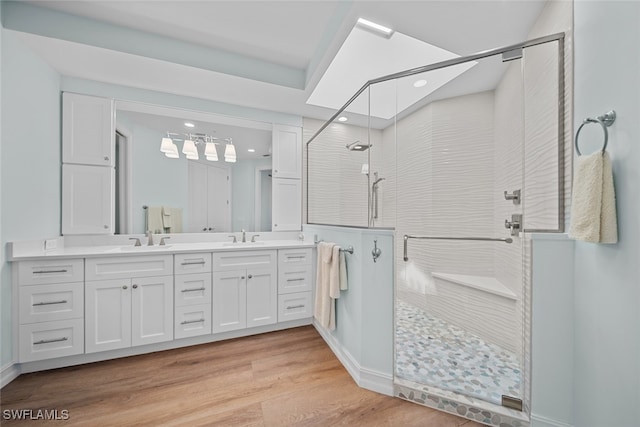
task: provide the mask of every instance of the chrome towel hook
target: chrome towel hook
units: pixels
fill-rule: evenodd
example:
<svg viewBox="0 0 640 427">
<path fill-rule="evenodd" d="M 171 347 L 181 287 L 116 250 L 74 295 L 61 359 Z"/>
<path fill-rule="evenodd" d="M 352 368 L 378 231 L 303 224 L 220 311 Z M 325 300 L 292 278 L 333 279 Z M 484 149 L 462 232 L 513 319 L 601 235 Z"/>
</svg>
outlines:
<svg viewBox="0 0 640 427">
<path fill-rule="evenodd" d="M 616 118 L 616 112 L 612 110 L 602 115 L 595 118 L 586 118 L 577 130 L 575 138 L 575 148 L 578 155 L 582 155 L 579 149 L 578 140 L 580 132 L 585 125 L 591 123 L 596 123 L 600 124 L 603 130 L 604 134 L 604 142 L 602 150 L 602 153 L 604 153 L 606 149 L 608 141 L 608 132 L 607 128 L 615 122 Z"/>
<path fill-rule="evenodd" d="M 381 255 L 382 252 L 380 248 L 377 247 L 377 240 L 374 240 L 374 247 L 371 252 L 372 254 L 374 263 L 378 261 L 377 260 Z"/>
</svg>

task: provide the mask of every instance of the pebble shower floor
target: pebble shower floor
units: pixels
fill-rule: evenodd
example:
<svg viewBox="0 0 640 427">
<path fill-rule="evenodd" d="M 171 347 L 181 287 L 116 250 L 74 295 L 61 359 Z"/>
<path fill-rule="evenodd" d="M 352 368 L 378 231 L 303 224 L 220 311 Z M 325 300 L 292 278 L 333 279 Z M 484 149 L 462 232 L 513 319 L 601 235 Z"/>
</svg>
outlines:
<svg viewBox="0 0 640 427">
<path fill-rule="evenodd" d="M 396 375 L 401 378 L 459 393 L 500 405 L 502 394 L 522 399 L 521 371 L 516 355 L 496 345 L 484 342 L 481 338 L 433 316 L 422 310 L 399 301 L 396 306 Z"/>
</svg>

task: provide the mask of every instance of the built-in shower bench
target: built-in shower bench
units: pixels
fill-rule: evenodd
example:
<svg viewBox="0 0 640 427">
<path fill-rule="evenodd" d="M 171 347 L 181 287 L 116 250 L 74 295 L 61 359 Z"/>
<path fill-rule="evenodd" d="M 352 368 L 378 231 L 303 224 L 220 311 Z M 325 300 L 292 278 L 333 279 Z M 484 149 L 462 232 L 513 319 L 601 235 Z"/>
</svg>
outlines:
<svg viewBox="0 0 640 427">
<path fill-rule="evenodd" d="M 457 274 L 433 272 L 432 275 L 433 277 L 482 291 L 516 301 L 517 297 L 513 292 L 502 283 L 494 277 L 470 275 Z"/>
</svg>

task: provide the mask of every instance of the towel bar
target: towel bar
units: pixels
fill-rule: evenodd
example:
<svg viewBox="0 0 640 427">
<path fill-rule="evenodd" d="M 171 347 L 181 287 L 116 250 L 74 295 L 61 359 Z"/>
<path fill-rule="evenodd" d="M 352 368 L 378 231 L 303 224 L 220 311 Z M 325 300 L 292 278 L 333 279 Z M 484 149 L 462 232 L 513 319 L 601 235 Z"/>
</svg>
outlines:
<svg viewBox="0 0 640 427">
<path fill-rule="evenodd" d="M 342 252 L 346 252 L 350 254 L 354 254 L 354 250 L 353 246 L 350 245 L 345 248 L 340 248 L 339 251 Z M 320 239 L 322 240 L 317 240 L 313 242 L 316 244 L 316 245 L 321 242 L 324 242 L 324 240 Z"/>
<path fill-rule="evenodd" d="M 414 236 L 404 234 L 404 254 L 403 258 L 406 263 L 408 260 L 408 240 L 411 239 L 438 240 L 452 240 L 475 241 L 490 241 L 503 242 L 509 244 L 513 242 L 513 238 L 498 238 L 476 237 L 451 237 L 429 236 Z"/>
</svg>

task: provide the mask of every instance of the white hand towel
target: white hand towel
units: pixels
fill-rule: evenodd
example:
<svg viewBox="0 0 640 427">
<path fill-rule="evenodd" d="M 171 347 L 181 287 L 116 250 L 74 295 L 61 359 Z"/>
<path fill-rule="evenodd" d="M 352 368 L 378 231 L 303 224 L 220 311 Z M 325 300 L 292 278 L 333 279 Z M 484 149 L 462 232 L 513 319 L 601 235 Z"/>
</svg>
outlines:
<svg viewBox="0 0 640 427">
<path fill-rule="evenodd" d="M 346 260 L 345 253 L 340 251 L 339 256 L 339 268 L 340 280 L 339 278 L 340 286 L 340 290 L 348 290 L 347 273 Z"/>
<path fill-rule="evenodd" d="M 329 294 L 331 298 L 336 299 L 340 298 L 340 278 L 339 269 L 340 247 L 336 245 L 332 250 L 332 256 L 330 266 L 329 289 L 330 290 Z"/>
<path fill-rule="evenodd" d="M 162 233 L 164 232 L 162 212 L 162 207 L 155 207 L 149 206 L 147 209 L 147 231 L 152 231 L 154 233 Z"/>
<path fill-rule="evenodd" d="M 335 300 L 330 297 L 330 287 L 329 283 L 330 277 L 330 267 L 334 244 L 330 243 L 320 242 L 317 249 L 318 253 L 316 287 L 316 291 L 314 309 L 314 316 L 322 327 L 327 328 L 331 330 L 335 329 Z"/>
<path fill-rule="evenodd" d="M 162 208 L 162 216 L 164 231 L 167 232 L 172 228 L 172 218 L 171 213 L 172 209 L 164 206 Z"/>
<path fill-rule="evenodd" d="M 608 153 L 597 152 L 592 154 L 577 157 L 574 167 L 574 172 L 570 230 L 569 237 L 579 240 L 597 243 L 617 243 L 617 223 L 615 201 L 615 194 L 611 163 Z"/>
</svg>

